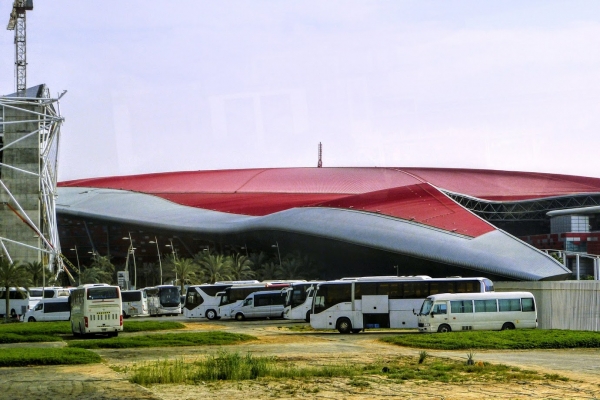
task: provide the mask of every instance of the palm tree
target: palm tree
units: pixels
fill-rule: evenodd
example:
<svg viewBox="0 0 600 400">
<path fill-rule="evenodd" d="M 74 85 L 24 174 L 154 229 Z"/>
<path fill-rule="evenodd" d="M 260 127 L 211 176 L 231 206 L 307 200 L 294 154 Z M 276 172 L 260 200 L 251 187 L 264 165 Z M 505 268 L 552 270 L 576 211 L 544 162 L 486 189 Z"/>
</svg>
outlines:
<svg viewBox="0 0 600 400">
<path fill-rule="evenodd" d="M 268 257 L 265 253 L 261 251 L 262 252 L 256 253 L 251 253 L 248 258 L 252 263 L 253 264 L 252 266 L 255 272 L 257 273 L 261 270 L 263 266 L 267 261 Z"/>
<path fill-rule="evenodd" d="M 199 265 L 206 281 L 211 284 L 221 280 L 231 280 L 231 273 L 230 260 L 221 254 L 212 254 L 203 252 L 197 254 L 194 258 L 195 262 Z"/>
<path fill-rule="evenodd" d="M 278 279 L 286 279 L 290 280 L 297 279 L 305 279 L 305 273 L 307 272 L 303 263 L 302 260 L 294 257 L 291 257 L 283 259 L 281 267 L 277 267 L 276 274 Z"/>
<path fill-rule="evenodd" d="M 29 273 L 32 286 L 44 286 L 53 284 L 55 280 L 51 271 L 47 266 L 45 268 L 42 263 L 43 262 L 36 261 L 32 262 L 28 262 L 23 265 L 26 271 Z"/>
<path fill-rule="evenodd" d="M 104 256 L 99 255 L 96 253 L 93 258 L 93 261 L 90 266 L 92 268 L 96 268 L 106 273 L 104 276 L 106 280 L 104 283 L 108 283 L 110 284 L 114 283 L 115 277 L 115 267 L 110 260 L 111 256 L 110 255 Z"/>
<path fill-rule="evenodd" d="M 269 263 L 263 264 L 262 268 L 258 271 L 258 275 L 260 280 L 268 280 L 279 279 L 279 268 L 280 270 L 279 264 L 278 264 L 271 262 Z"/>
<path fill-rule="evenodd" d="M 184 293 L 184 284 L 189 283 L 196 278 L 196 274 L 198 267 L 194 260 L 187 258 L 182 259 L 178 259 L 174 264 L 174 270 L 178 279 L 180 282 L 181 293 Z"/>
<path fill-rule="evenodd" d="M 246 257 L 237 253 L 232 256 L 228 257 L 230 266 L 230 275 L 233 280 L 245 280 L 255 278 L 256 274 L 252 269 L 253 263 Z"/>
<path fill-rule="evenodd" d="M 4 288 L 6 312 L 4 314 L 5 321 L 8 321 L 8 317 L 10 308 L 10 299 L 9 297 L 10 287 L 15 287 L 18 291 L 20 287 L 28 288 L 29 284 L 28 274 L 26 273 L 25 268 L 16 261 L 11 262 L 5 257 L 0 257 L 0 287 Z"/>
<path fill-rule="evenodd" d="M 105 283 L 112 283 L 112 274 L 104 269 L 99 267 L 89 267 L 81 270 L 79 277 L 80 284 Z"/>
</svg>

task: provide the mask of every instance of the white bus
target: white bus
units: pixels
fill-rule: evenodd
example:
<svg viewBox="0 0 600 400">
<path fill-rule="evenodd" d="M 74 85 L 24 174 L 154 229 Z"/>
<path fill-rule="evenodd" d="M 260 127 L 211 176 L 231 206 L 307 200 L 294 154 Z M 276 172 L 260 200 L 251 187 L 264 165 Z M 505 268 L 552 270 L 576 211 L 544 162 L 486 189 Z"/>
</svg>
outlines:
<svg viewBox="0 0 600 400">
<path fill-rule="evenodd" d="M 112 286 L 105 284 L 90 284 L 83 285 L 72 291 L 69 299 L 71 316 L 70 318 L 72 331 L 74 336 L 84 336 L 88 334 L 102 333 L 111 336 L 117 336 L 119 331 L 123 331 L 123 323 L 121 293 L 118 286 Z"/>
<path fill-rule="evenodd" d="M 292 283 L 290 287 L 282 290 L 285 294 L 284 315 L 284 319 L 296 320 L 300 320 L 304 319 L 306 322 L 310 322 L 310 315 L 312 307 L 312 300 L 317 284 L 322 282 L 300 282 L 298 283 Z"/>
<path fill-rule="evenodd" d="M 122 302 L 122 313 L 124 318 L 128 318 L 132 316 L 149 316 L 147 294 L 144 290 L 127 290 L 121 292 Z"/>
<path fill-rule="evenodd" d="M 188 287 L 183 312 L 184 316 L 188 318 L 206 318 L 210 320 L 219 319 L 218 310 L 222 296 L 217 296 L 217 294 L 223 292 L 228 288 L 232 287 L 235 284 L 227 282 L 227 283 L 206 284 L 190 286 Z"/>
<path fill-rule="evenodd" d="M 218 316 L 225 318 L 232 318 L 235 316 L 231 314 L 232 309 L 237 307 L 243 303 L 243 302 L 249 294 L 259 291 L 270 290 L 278 290 L 289 287 L 290 283 L 259 283 L 261 284 L 239 285 L 235 285 L 225 289 L 224 291 L 217 293 L 217 297 L 220 299 L 218 311 Z"/>
<path fill-rule="evenodd" d="M 181 313 L 181 308 L 180 289 L 178 286 L 170 285 L 160 285 L 155 287 L 145 288 L 143 289 L 147 295 L 148 308 L 150 316 L 156 316 L 167 315 L 176 316 Z"/>
<path fill-rule="evenodd" d="M 442 293 L 473 293 L 493 291 L 493 283 L 489 279 L 480 277 L 472 278 L 455 277 L 451 278 L 431 278 L 427 276 L 417 276 L 413 277 L 385 277 L 381 279 L 376 277 L 355 278 L 348 280 L 328 281 L 318 285 L 313 301 L 313 308 L 310 318 L 310 325 L 316 329 L 336 329 L 342 333 L 358 332 L 367 328 L 418 328 L 418 323 L 415 309 L 419 309 L 426 298 L 433 294 Z"/>
<path fill-rule="evenodd" d="M 418 316 L 418 326 L 420 332 L 444 332 L 474 330 L 499 330 L 533 328 L 537 328 L 537 314 L 534 296 L 528 292 L 494 292 L 492 293 L 440 294 L 429 296 L 423 303 Z"/>
<path fill-rule="evenodd" d="M 67 297 L 70 295 L 70 291 L 68 288 L 56 287 L 33 287 L 28 289 L 30 300 L 40 300 L 43 298 L 50 298 Z"/>
<path fill-rule="evenodd" d="M 9 315 L 13 318 L 20 318 L 20 316 L 24 315 L 30 307 L 30 303 L 29 294 L 25 288 L 19 288 L 11 287 L 9 290 Z M 4 318 L 6 311 L 6 293 L 5 288 L 0 288 L 0 318 Z"/>
</svg>

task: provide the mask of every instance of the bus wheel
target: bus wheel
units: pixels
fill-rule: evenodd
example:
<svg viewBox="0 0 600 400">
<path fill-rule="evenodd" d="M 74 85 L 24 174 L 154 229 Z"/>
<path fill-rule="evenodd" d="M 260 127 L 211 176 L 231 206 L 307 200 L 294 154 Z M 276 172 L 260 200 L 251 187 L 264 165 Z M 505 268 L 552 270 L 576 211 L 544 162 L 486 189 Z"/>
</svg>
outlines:
<svg viewBox="0 0 600 400">
<path fill-rule="evenodd" d="M 507 322 L 508 323 L 504 323 L 501 329 L 502 330 L 514 330 L 515 328 L 514 324 Z"/>
<path fill-rule="evenodd" d="M 35 318 L 31 316 L 31 317 L 28 318 L 28 322 L 36 322 L 36 319 Z"/>
<path fill-rule="evenodd" d="M 439 326 L 437 331 L 440 333 L 444 333 L 451 332 L 451 328 L 450 326 L 446 324 L 443 324 Z"/>
<path fill-rule="evenodd" d="M 336 325 L 338 331 L 343 334 L 347 334 L 351 332 L 352 330 L 352 325 L 349 319 L 347 318 L 339 318 Z"/>
<path fill-rule="evenodd" d="M 108 337 L 116 337 L 118 336 L 118 332 L 110 332 L 109 334 L 108 332 Z"/>
<path fill-rule="evenodd" d="M 12 319 L 16 319 L 17 317 L 16 311 L 13 309 L 11 309 L 10 314 L 10 315 Z"/>
<path fill-rule="evenodd" d="M 210 309 L 208 310 L 207 310 L 205 315 L 208 320 L 215 320 L 217 318 L 217 314 L 215 310 L 211 309 Z"/>
<path fill-rule="evenodd" d="M 125 311 L 122 312 L 123 316 L 123 320 L 124 319 L 130 318 L 129 317 Z"/>
<path fill-rule="evenodd" d="M 235 315 L 235 319 L 238 321 L 241 321 L 245 319 L 244 314 L 240 313 L 238 313 Z"/>
<path fill-rule="evenodd" d="M 310 323 L 310 318 L 311 312 L 309 311 L 311 310 L 307 311 L 305 321 L 309 323 Z"/>
</svg>

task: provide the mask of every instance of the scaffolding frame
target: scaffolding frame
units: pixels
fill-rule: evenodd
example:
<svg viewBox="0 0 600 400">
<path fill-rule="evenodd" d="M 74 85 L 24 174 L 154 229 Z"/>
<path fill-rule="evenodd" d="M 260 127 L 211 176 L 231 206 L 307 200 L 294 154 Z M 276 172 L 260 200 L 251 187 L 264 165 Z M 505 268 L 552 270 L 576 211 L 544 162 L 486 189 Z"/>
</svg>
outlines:
<svg viewBox="0 0 600 400">
<path fill-rule="evenodd" d="M 12 238 L 0 235 L 0 255 L 6 256 L 10 262 L 14 262 L 5 243 L 10 243 L 28 248 L 39 252 L 40 258 L 56 275 L 65 269 L 61 254 L 56 212 L 57 180 L 60 132 L 64 119 L 60 114 L 59 100 L 65 92 L 55 98 L 51 98 L 47 87 L 43 84 L 41 90 L 37 97 L 28 97 L 22 93 L 16 93 L 12 95 L 0 97 L 0 134 L 3 139 L 0 143 L 0 152 L 14 146 L 19 142 L 32 136 L 37 136 L 39 145 L 38 173 L 30 171 L 6 163 L 0 158 L 0 192 L 6 194 L 9 200 L 3 203 L 6 207 L 39 238 L 37 247 Z M 3 179 L 2 171 L 9 169 L 19 174 L 38 176 L 39 183 L 39 197 L 40 213 L 39 224 L 34 223 L 14 195 L 16 192 Z M 25 132 L 16 139 L 10 142 L 5 142 L 7 125 L 20 124 L 25 125 L 34 123 L 35 130 Z M 6 109 L 11 109 L 19 112 L 26 116 L 25 120 L 13 121 L 6 121 L 4 117 Z"/>
</svg>

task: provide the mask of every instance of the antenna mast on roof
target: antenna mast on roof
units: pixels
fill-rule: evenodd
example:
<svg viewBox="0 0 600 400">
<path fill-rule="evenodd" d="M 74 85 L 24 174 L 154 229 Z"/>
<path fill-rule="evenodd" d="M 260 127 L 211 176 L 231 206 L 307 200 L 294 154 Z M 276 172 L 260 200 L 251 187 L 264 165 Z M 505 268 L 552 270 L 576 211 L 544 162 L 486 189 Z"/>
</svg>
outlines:
<svg viewBox="0 0 600 400">
<path fill-rule="evenodd" d="M 22 95 L 26 89 L 26 11 L 30 11 L 33 10 L 33 0 L 14 0 L 13 6 L 8 24 L 6 29 L 15 31 L 15 36 L 14 40 L 15 46 L 15 62 L 16 88 L 17 94 Z"/>
<path fill-rule="evenodd" d="M 318 163 L 317 167 L 320 168 L 322 167 L 322 143 L 320 142 L 318 146 Z"/>
</svg>

